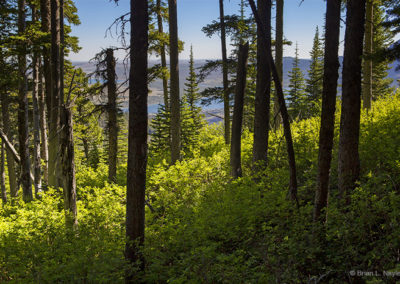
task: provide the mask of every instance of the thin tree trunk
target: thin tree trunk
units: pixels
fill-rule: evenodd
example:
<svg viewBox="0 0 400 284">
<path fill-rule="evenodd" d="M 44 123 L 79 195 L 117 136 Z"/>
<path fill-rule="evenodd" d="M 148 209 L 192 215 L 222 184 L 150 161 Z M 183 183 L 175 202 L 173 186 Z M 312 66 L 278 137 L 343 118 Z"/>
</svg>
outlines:
<svg viewBox="0 0 400 284">
<path fill-rule="evenodd" d="M 225 143 L 229 145 L 230 139 L 230 103 L 229 92 L 228 69 L 227 57 L 226 36 L 226 32 L 224 12 L 224 0 L 219 0 L 220 19 L 221 35 L 222 62 L 223 72 L 223 90 L 224 112 L 224 133 Z"/>
<path fill-rule="evenodd" d="M 284 4 L 284 0 L 276 0 L 276 27 L 275 50 L 275 59 L 277 71 L 282 85 L 283 85 L 283 24 L 284 16 L 283 18 Z M 274 119 L 273 121 L 274 129 L 277 130 L 282 121 L 280 114 L 280 110 L 278 97 L 277 90 L 275 90 L 274 103 Z"/>
<path fill-rule="evenodd" d="M 39 110 L 40 120 L 41 148 L 41 157 L 43 161 L 43 185 L 42 185 L 44 189 L 47 187 L 48 183 L 48 152 L 47 123 L 46 108 L 45 95 L 45 91 L 43 87 L 44 85 L 42 67 L 40 70 L 40 82 L 41 80 L 39 87 Z"/>
<path fill-rule="evenodd" d="M 21 159 L 17 151 L 12 144 L 5 133 L 4 133 L 2 129 L 0 127 L 0 137 L 5 144 L 10 153 L 17 164 L 21 165 Z M 30 170 L 29 175 L 31 182 L 35 181 L 34 180 L 34 176 L 32 172 Z"/>
<path fill-rule="evenodd" d="M 1 195 L 3 206 L 7 203 L 7 195 L 5 181 L 6 176 L 5 175 L 5 154 L 4 147 L 4 143 L 2 140 L 1 145 L 0 171 L 1 187 Z"/>
<path fill-rule="evenodd" d="M 15 165 L 15 161 L 13 155 L 9 149 L 6 150 L 7 160 L 7 166 L 9 179 L 10 193 L 11 198 L 17 197 L 18 193 L 18 187 L 16 170 Z M 10 118 L 9 107 L 9 98 L 7 94 L 6 93 L 2 93 L 2 118 L 4 131 L 5 135 L 9 137 L 10 139 L 10 143 L 12 143 L 9 125 L 10 127 L 10 121 L 9 116 Z"/>
<path fill-rule="evenodd" d="M 126 228 L 126 233 L 127 241 L 125 249 L 125 256 L 128 262 L 132 264 L 139 262 L 139 267 L 143 272 L 144 268 L 144 259 L 140 249 L 144 242 L 145 212 L 145 196 L 146 182 L 148 123 L 148 110 L 147 106 L 148 90 L 148 72 L 147 74 L 148 62 L 147 56 L 148 48 L 148 0 L 131 0 L 131 38 L 130 47 L 131 49 L 129 102 L 129 119 L 128 152 L 127 187 Z M 126 283 L 134 283 L 134 275 L 128 272 L 126 275 Z"/>
<path fill-rule="evenodd" d="M 107 74 L 108 101 L 108 135 L 109 145 L 108 154 L 109 162 L 108 160 L 109 167 L 108 174 L 108 178 L 110 182 L 116 182 L 117 162 L 118 142 L 118 138 L 117 103 L 116 84 L 115 65 L 115 61 L 114 54 L 112 49 L 107 49 L 106 52 Z"/>
<path fill-rule="evenodd" d="M 297 196 L 297 178 L 295 156 L 292 137 L 289 116 L 285 102 L 282 86 L 278 72 L 273 59 L 272 52 L 269 52 L 268 57 L 268 63 L 271 69 L 279 101 L 280 109 L 281 116 L 282 116 L 284 131 L 287 147 L 290 174 L 289 189 L 289 195 L 290 199 L 298 203 Z M 257 23 L 257 27 L 261 30 L 263 38 L 268 38 L 268 33 L 264 28 L 261 21 L 255 6 L 254 0 L 248 0 Z"/>
<path fill-rule="evenodd" d="M 52 85 L 52 91 L 50 113 L 49 142 L 49 185 L 53 187 L 59 186 L 58 181 L 59 176 L 57 172 L 59 146 L 59 136 L 58 131 L 60 123 L 60 119 L 59 110 L 61 83 L 60 44 L 60 4 L 59 0 L 53 0 L 51 3 L 51 36 L 52 40 L 51 49 Z"/>
<path fill-rule="evenodd" d="M 231 172 L 232 177 L 236 179 L 237 178 L 242 176 L 241 157 L 241 141 L 242 127 L 243 115 L 244 97 L 246 85 L 247 67 L 249 43 L 239 45 L 238 61 L 237 72 L 237 79 L 235 93 L 234 109 L 233 116 L 232 127 L 231 150 L 230 156 Z"/>
<path fill-rule="evenodd" d="M 371 58 L 364 58 L 363 79 L 363 106 L 366 110 L 371 108 L 372 97 L 373 63 Z M 373 52 L 373 17 L 374 13 L 373 6 L 373 0 L 366 0 L 366 11 L 365 34 L 365 55 L 370 57 Z"/>
<path fill-rule="evenodd" d="M 266 39 L 262 36 L 262 32 L 258 28 L 257 35 L 258 40 L 257 43 L 257 78 L 255 100 L 254 140 L 253 145 L 253 162 L 256 163 L 262 162 L 267 163 L 269 130 L 270 112 L 270 100 L 271 78 L 271 71 L 268 62 L 268 54 L 271 50 L 271 38 L 270 33 Z M 267 31 L 271 31 L 271 7 L 272 5 L 271 0 L 258 0 L 258 12 L 263 22 L 264 29 Z"/>
<path fill-rule="evenodd" d="M 347 11 L 345 41 L 343 65 L 342 105 L 339 143 L 338 166 L 338 183 L 340 196 L 345 199 L 346 203 L 350 203 L 349 194 L 355 187 L 360 174 L 360 165 L 358 148 L 359 142 L 360 120 L 361 96 L 361 72 L 363 48 L 363 44 L 366 0 L 349 0 L 347 3 Z"/>
<path fill-rule="evenodd" d="M 62 151 L 61 156 L 61 168 L 63 180 L 64 205 L 64 209 L 66 213 L 66 220 L 67 226 L 72 226 L 72 227 L 77 225 L 77 216 L 76 193 L 75 163 L 74 150 L 73 123 L 71 109 L 63 105 L 61 109 L 61 116 L 60 120 L 62 127 L 60 138 L 60 142 Z"/>
<path fill-rule="evenodd" d="M 47 110 L 47 120 L 50 124 L 51 107 L 52 91 L 52 80 L 50 56 L 50 49 L 45 45 L 42 46 L 43 62 L 43 66 L 45 81 L 45 95 Z M 47 34 L 50 33 L 51 27 L 51 9 L 50 0 L 40 0 L 41 20 L 41 28 L 42 32 Z M 50 127 L 49 125 L 45 128 Z"/>
<path fill-rule="evenodd" d="M 168 85 L 168 77 L 166 73 L 164 72 L 167 68 L 166 56 L 166 52 L 164 43 L 161 43 L 160 50 L 161 62 L 161 66 L 163 70 L 162 76 L 163 90 L 164 101 L 165 109 L 169 111 L 169 106 Z M 163 22 L 161 12 L 161 0 L 157 0 L 156 4 L 157 6 L 157 15 L 158 31 L 161 36 L 164 33 L 163 28 Z"/>
<path fill-rule="evenodd" d="M 35 180 L 34 178 L 35 195 L 37 199 L 42 189 L 41 174 L 40 136 L 40 121 L 38 96 L 39 90 L 39 59 L 36 53 L 33 58 L 33 63 L 32 61 L 33 69 L 33 81 L 34 79 L 32 96 L 33 100 L 33 114 L 34 148 L 33 158 L 34 158 L 34 174 Z"/>
<path fill-rule="evenodd" d="M 26 44 L 22 43 L 19 55 L 18 56 L 19 84 L 18 97 L 19 104 L 18 117 L 19 143 L 20 156 L 21 160 L 21 181 L 23 192 L 23 198 L 25 202 L 29 202 L 33 200 L 32 187 L 30 176 L 30 167 L 29 144 L 28 115 L 27 81 L 26 68 Z M 25 31 L 26 24 L 25 19 L 26 15 L 25 11 L 26 5 L 26 0 L 18 0 L 18 33 L 22 35 Z"/>
<path fill-rule="evenodd" d="M 332 156 L 336 102 L 337 88 L 339 73 L 339 61 L 338 54 L 339 46 L 340 24 L 341 0 L 327 0 L 327 6 L 325 32 L 325 50 L 323 84 L 321 122 L 319 142 L 318 170 L 314 209 L 314 221 L 319 221 L 324 222 L 326 215 L 321 216 L 322 209 L 327 208 L 329 192 L 329 179 Z"/>
<path fill-rule="evenodd" d="M 40 124 L 39 101 L 39 97 L 40 63 L 40 57 L 38 52 L 34 51 L 32 62 L 33 74 L 32 72 L 33 82 L 32 98 L 33 104 L 33 138 L 34 136 L 33 142 L 34 148 L 33 157 L 34 181 L 35 193 L 35 197 L 38 198 L 42 190 L 41 171 L 40 133 Z M 31 6 L 32 14 L 32 18 L 33 22 L 38 21 L 38 14 L 36 9 L 34 5 Z"/>
<path fill-rule="evenodd" d="M 58 112 L 59 116 L 59 127 L 60 125 L 59 132 L 60 133 L 62 127 L 68 127 L 65 120 L 63 125 L 62 121 L 66 114 L 63 113 L 65 108 L 64 87 L 64 49 L 65 45 L 64 24 L 64 0 L 59 0 L 59 36 L 60 40 L 59 51 L 59 79 L 60 83 L 59 94 L 59 102 L 58 104 L 59 108 Z M 60 164 L 59 160 L 56 165 L 56 169 L 58 180 L 57 184 L 60 186 L 66 183 L 71 177 L 63 175 L 69 173 L 63 170 L 65 166 Z M 61 138 L 59 133 L 59 148 L 62 152 Z M 69 190 L 64 188 L 64 192 Z M 58 156 L 60 157 L 62 162 L 62 157 Z"/>
<path fill-rule="evenodd" d="M 177 13 L 177 0 L 169 0 L 169 18 L 170 40 L 170 79 L 171 77 L 170 86 L 170 93 L 171 115 L 171 165 L 175 164 L 180 158 L 180 151 L 181 147 L 180 134 L 181 130 L 180 123 L 180 110 L 179 75 L 179 65 L 178 36 Z"/>
</svg>

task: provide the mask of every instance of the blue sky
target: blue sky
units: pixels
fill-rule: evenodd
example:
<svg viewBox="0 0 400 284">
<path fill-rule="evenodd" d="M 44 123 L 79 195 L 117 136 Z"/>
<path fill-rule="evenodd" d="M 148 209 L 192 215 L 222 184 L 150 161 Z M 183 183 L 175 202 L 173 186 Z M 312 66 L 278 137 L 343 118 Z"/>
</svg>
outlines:
<svg viewBox="0 0 400 284">
<path fill-rule="evenodd" d="M 87 61 L 103 48 L 119 45 L 118 40 L 115 36 L 106 35 L 106 31 L 116 18 L 124 14 L 129 11 L 129 0 L 120 0 L 118 6 L 107 0 L 75 0 L 82 25 L 73 27 L 73 35 L 78 36 L 82 50 L 77 54 L 71 54 L 70 59 L 74 61 Z M 221 58 L 219 37 L 208 38 L 201 32 L 201 28 L 219 17 L 219 11 L 218 0 L 177 0 L 178 6 L 178 31 L 180 39 L 185 42 L 185 49 L 180 55 L 181 60 L 189 57 L 189 48 L 192 43 L 195 58 L 202 59 Z M 326 2 L 321 0 L 306 0 L 299 6 L 300 0 L 285 0 L 285 18 L 284 29 L 285 37 L 294 43 L 298 41 L 299 47 L 300 58 L 308 58 L 311 48 L 316 26 L 318 25 L 322 32 Z M 225 0 L 225 14 L 238 13 L 240 0 Z M 290 47 L 285 47 L 284 56 L 294 56 L 294 45 Z M 117 56 L 122 57 L 121 53 Z"/>
</svg>

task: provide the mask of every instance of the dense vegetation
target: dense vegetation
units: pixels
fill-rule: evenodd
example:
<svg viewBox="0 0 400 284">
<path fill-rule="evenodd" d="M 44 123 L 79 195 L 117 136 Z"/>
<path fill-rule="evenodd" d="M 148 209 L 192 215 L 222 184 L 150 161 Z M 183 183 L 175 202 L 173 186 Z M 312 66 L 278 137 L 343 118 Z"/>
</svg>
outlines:
<svg viewBox="0 0 400 284">
<path fill-rule="evenodd" d="M 250 177 L 252 135 L 246 130 L 243 135 L 242 150 L 245 177 L 232 181 L 229 176 L 229 150 L 224 142 L 222 125 L 209 125 L 200 132 L 198 148 L 193 149 L 193 156 L 170 167 L 165 163 L 151 163 L 148 170 L 146 220 L 146 241 L 143 249 L 147 262 L 144 279 L 148 282 L 195 283 L 199 282 L 216 283 L 261 283 L 265 282 L 302 283 L 322 276 L 334 279 L 336 283 L 346 281 L 350 270 L 396 271 L 400 268 L 398 263 L 400 190 L 400 130 L 397 126 L 400 116 L 400 98 L 398 94 L 376 101 L 372 111 L 363 113 L 361 122 L 360 157 L 363 168 L 359 184 L 351 195 L 352 204 L 344 209 L 337 201 L 336 160 L 332 162 L 332 180 L 327 223 L 323 228 L 312 223 L 313 197 L 315 184 L 319 119 L 314 117 L 293 124 L 294 144 L 298 159 L 300 208 L 287 199 L 288 172 L 282 130 L 270 133 L 270 163 L 258 177 Z M 76 282 L 123 282 L 126 263 L 123 255 L 125 240 L 125 200 L 124 167 L 119 168 L 119 184 L 108 184 L 106 165 L 101 162 L 96 169 L 79 163 L 77 170 L 77 184 L 79 226 L 77 230 L 66 229 L 64 221 L 63 202 L 58 190 L 52 189 L 44 193 L 40 199 L 24 205 L 20 198 L 0 209 L 0 281 L 55 283 L 59 281 Z M 337 113 L 334 154 L 336 158 L 339 122 Z M 315 237 L 315 232 L 325 234 L 325 242 L 319 243 Z"/>
<path fill-rule="evenodd" d="M 283 37 L 284 0 L 241 0 L 238 15 L 224 15 L 224 0 L 219 0 L 219 18 L 202 29 L 206 36 L 220 36 L 222 60 L 207 61 L 197 73 L 192 47 L 189 62 L 189 73 L 180 91 L 179 56 L 185 45 L 179 38 L 177 0 L 130 0 L 130 12 L 116 19 L 108 30 L 116 30 L 120 46 L 100 50 L 92 60 L 96 70 L 91 74 L 86 74 L 66 59 L 69 53 L 79 51 L 78 39 L 71 36 L 72 26 L 80 23 L 74 0 L 12 0 L 0 2 L 0 189 L 2 204 L 0 211 L 0 282 L 29 283 L 395 283 L 400 275 L 400 211 L 400 91 L 388 76 L 388 66 L 399 57 L 399 43 L 394 36 L 400 33 L 400 0 L 326 0 L 324 34 L 316 27 L 307 75 L 301 71 L 298 44 L 287 88 L 283 84 L 283 46 L 293 44 Z M 162 80 L 162 104 L 154 117 L 149 118 L 149 83 L 157 79 Z M 219 124 L 207 124 L 201 105 L 217 101 L 223 103 Z M 117 78 L 115 51 L 126 51 L 125 62 L 129 62 L 129 79 Z M 215 71 L 222 71 L 221 85 L 203 89 L 200 82 Z M 149 67 L 149 54 L 160 57 L 160 64 Z M 345 30 L 343 56 L 339 57 L 340 33 Z M 276 31 L 272 40 L 272 19 Z M 345 12 L 344 30 L 340 24 Z M 227 43 L 233 47 L 228 56 Z M 129 107 L 123 111 L 122 102 Z"/>
</svg>

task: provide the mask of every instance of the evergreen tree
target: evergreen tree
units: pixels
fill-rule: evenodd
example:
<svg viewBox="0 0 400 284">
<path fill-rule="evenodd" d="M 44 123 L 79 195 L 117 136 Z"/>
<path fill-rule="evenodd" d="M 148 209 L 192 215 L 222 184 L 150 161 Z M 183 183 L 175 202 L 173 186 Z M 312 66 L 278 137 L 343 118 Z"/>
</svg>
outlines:
<svg viewBox="0 0 400 284">
<path fill-rule="evenodd" d="M 319 33 L 319 29 L 317 25 L 312 49 L 310 53 L 311 61 L 310 66 L 308 72 L 308 77 L 306 81 L 306 86 L 305 90 L 307 94 L 308 105 L 309 109 L 307 114 L 305 113 L 303 114 L 307 117 L 318 114 L 320 110 L 320 102 L 322 97 L 323 81 L 323 45 L 320 38 Z"/>
<path fill-rule="evenodd" d="M 288 99 L 289 103 L 289 112 L 293 120 L 297 118 L 301 118 L 305 117 L 308 112 L 307 97 L 305 90 L 305 81 L 304 76 L 301 70 L 299 64 L 298 49 L 298 45 L 296 42 L 295 56 L 292 69 L 289 73 L 289 90 L 288 95 L 289 95 Z"/>
<path fill-rule="evenodd" d="M 393 61 L 389 58 L 385 58 L 381 60 L 373 56 L 372 79 L 372 100 L 376 99 L 381 96 L 393 93 L 394 89 L 392 85 L 393 79 L 388 77 L 389 64 Z M 385 11 L 383 6 L 378 3 L 374 3 L 374 15 L 373 20 L 374 24 L 373 35 L 373 52 L 377 53 L 388 48 L 393 45 L 393 39 L 394 35 L 391 33 L 390 29 L 381 24 L 385 21 Z"/>
</svg>

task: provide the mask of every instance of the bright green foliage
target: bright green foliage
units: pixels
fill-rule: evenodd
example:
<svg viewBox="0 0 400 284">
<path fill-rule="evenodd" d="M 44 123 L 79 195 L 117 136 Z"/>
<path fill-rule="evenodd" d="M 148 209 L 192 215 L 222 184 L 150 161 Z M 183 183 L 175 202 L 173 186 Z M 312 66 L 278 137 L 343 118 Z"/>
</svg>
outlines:
<svg viewBox="0 0 400 284">
<path fill-rule="evenodd" d="M 308 117 L 316 115 L 320 113 L 320 106 L 322 97 L 323 83 L 323 59 L 324 55 L 323 46 L 319 34 L 319 30 L 317 25 L 312 49 L 310 53 L 311 60 L 310 65 L 308 72 L 308 77 L 306 81 L 306 86 L 305 90 L 307 94 L 308 105 L 308 109 L 307 113 L 304 113 L 303 117 Z"/>
<path fill-rule="evenodd" d="M 307 283 L 327 274 L 331 279 L 324 283 L 346 283 L 350 270 L 373 271 L 399 271 L 397 249 L 400 245 L 400 198 L 398 193 L 400 182 L 400 129 L 397 125 L 400 118 L 400 94 L 375 101 L 373 109 L 361 116 L 360 155 L 362 167 L 360 184 L 351 194 L 351 205 L 345 209 L 337 200 L 337 170 L 332 166 L 332 178 L 328 212 L 328 222 L 322 227 L 312 223 L 312 205 L 316 183 L 319 121 L 317 117 L 294 122 L 292 128 L 299 175 L 299 209 L 286 198 L 289 173 L 282 128 L 270 134 L 269 163 L 264 172 L 255 179 L 251 176 L 252 154 L 252 134 L 246 129 L 243 134 L 242 147 L 244 178 L 233 181 L 229 179 L 229 147 L 224 144 L 222 125 L 205 126 L 199 133 L 199 147 L 192 157 L 169 167 L 167 163 L 151 163 L 148 169 L 145 246 L 143 250 L 147 263 L 143 283 Z M 33 283 L 82 282 L 89 283 L 123 283 L 125 264 L 123 254 L 125 242 L 124 224 L 125 206 L 125 188 L 108 184 L 106 165 L 100 164 L 96 170 L 81 163 L 77 170 L 79 226 L 74 233 L 65 228 L 61 193 L 53 190 L 45 193 L 41 199 L 28 204 L 7 205 L 0 210 L 0 282 Z M 337 145 L 340 113 L 336 113 L 333 164 L 337 163 Z M 118 177 L 126 176 L 126 169 L 119 169 Z M 381 282 L 382 278 L 371 277 L 364 280 Z M 315 234 L 323 236 L 323 243 L 315 238 Z"/>
<path fill-rule="evenodd" d="M 293 62 L 293 66 L 291 71 L 289 71 L 289 89 L 288 94 L 289 110 L 292 120 L 302 118 L 307 116 L 308 112 L 308 104 L 307 95 L 305 92 L 305 81 L 304 76 L 299 66 L 298 47 L 297 42 L 296 44 L 295 57 Z"/>
</svg>

